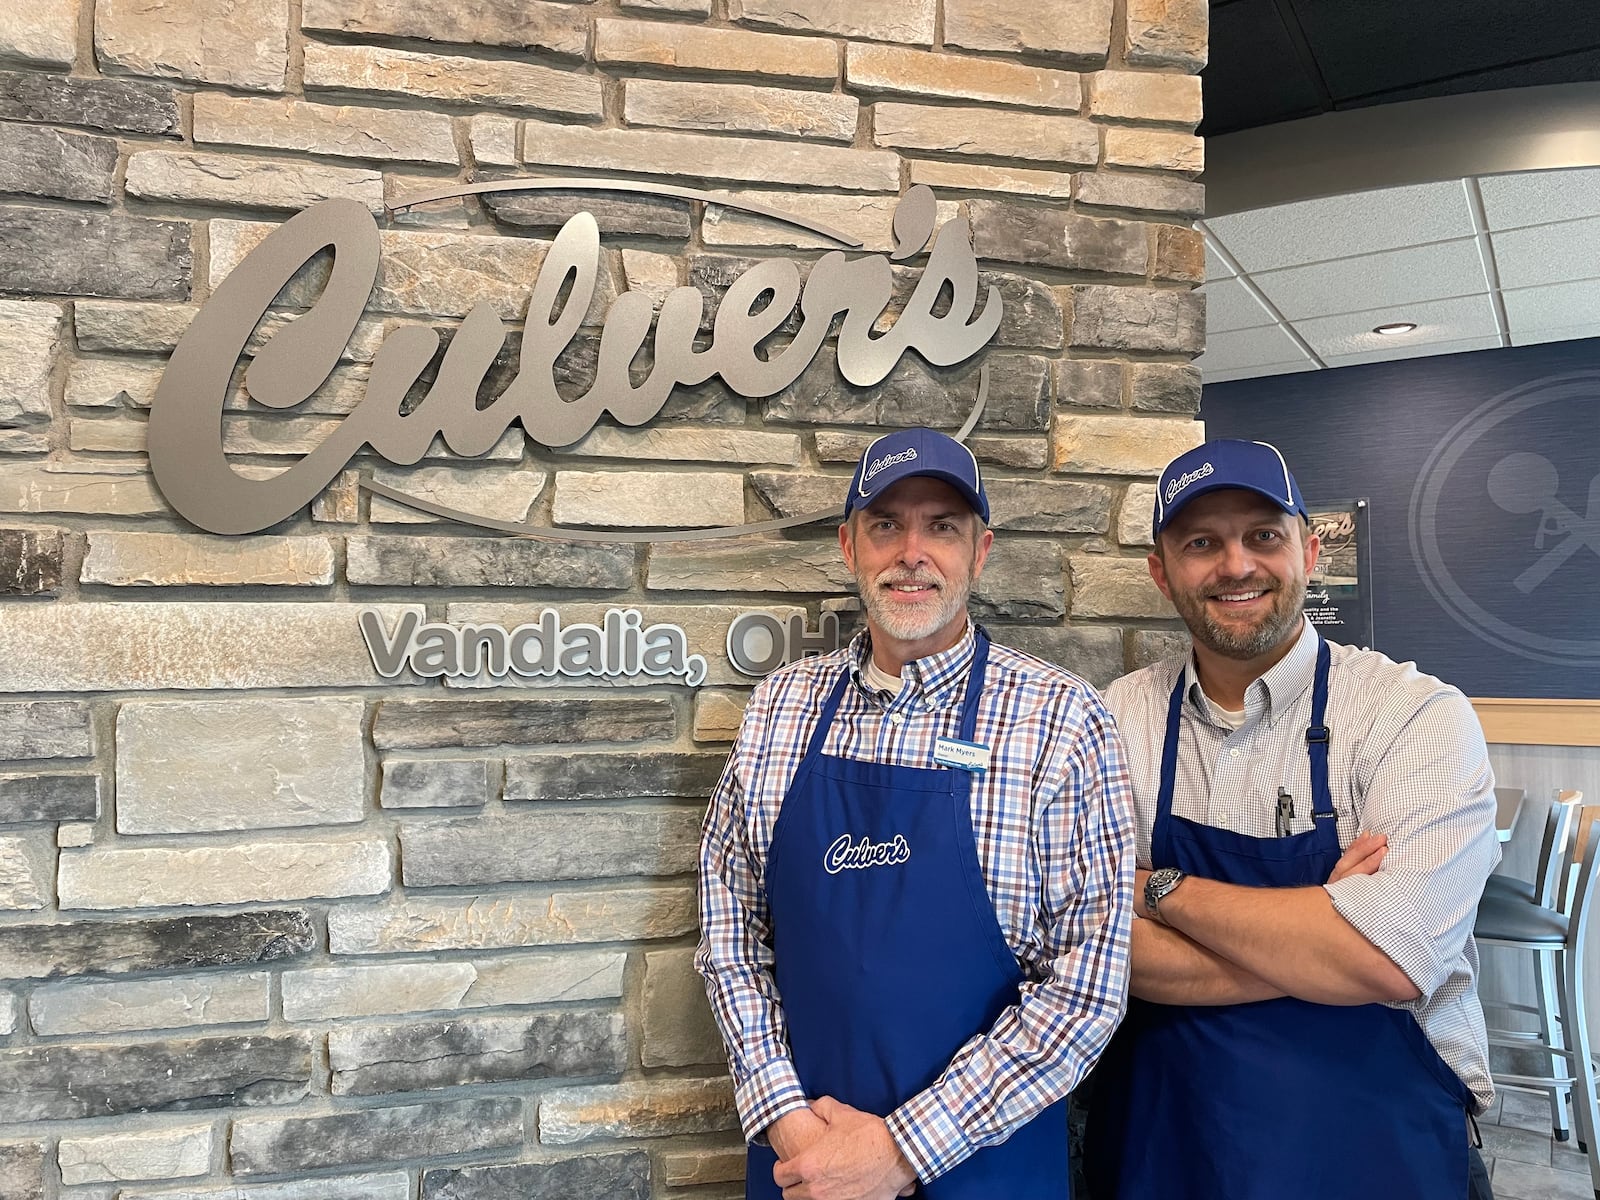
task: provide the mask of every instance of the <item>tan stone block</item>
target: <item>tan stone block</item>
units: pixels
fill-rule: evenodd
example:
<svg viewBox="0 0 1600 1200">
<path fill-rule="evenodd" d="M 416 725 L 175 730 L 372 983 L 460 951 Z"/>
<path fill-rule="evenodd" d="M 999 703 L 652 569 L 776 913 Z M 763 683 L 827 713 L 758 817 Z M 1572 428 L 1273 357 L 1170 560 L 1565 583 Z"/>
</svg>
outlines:
<svg viewBox="0 0 1600 1200">
<path fill-rule="evenodd" d="M 522 0 L 305 0 L 300 24 L 303 29 L 349 34 L 389 36 L 474 45 L 509 46 L 580 59 L 586 51 L 589 15 L 581 7 L 565 4 L 530 4 Z"/>
<path fill-rule="evenodd" d="M 104 982 L 74 981 L 37 986 L 29 999 L 29 1019 L 36 1033 L 44 1035 L 99 1035 L 157 1029 L 237 1023 L 264 1023 L 269 1019 L 272 975 L 265 971 L 223 972 L 148 980 Z"/>
<path fill-rule="evenodd" d="M 0 676 L 0 692 L 71 692 L 203 689 L 390 686 L 374 670 L 356 618 L 366 606 L 377 609 L 390 629 L 405 611 L 421 611 L 420 607 L 396 604 L 176 602 L 140 603 L 82 603 L 67 605 L 12 605 L 0 627 L 0 658 L 8 667 Z"/>
<path fill-rule="evenodd" d="M 372 473 L 373 481 L 450 508 L 503 520 L 525 522 L 530 519 L 533 506 L 548 481 L 549 472 L 501 466 L 465 467 L 377 468 Z M 370 523 L 412 524 L 435 523 L 446 520 L 373 494 L 370 504 Z"/>
<path fill-rule="evenodd" d="M 310 509 L 313 521 L 325 523 L 354 524 L 359 520 L 360 473 L 352 470 L 340 472 L 338 477 L 313 500 Z"/>
<path fill-rule="evenodd" d="M 1151 531 L 1157 487 L 1155 483 L 1129 483 L 1120 505 L 1116 532 L 1118 542 L 1125 546 L 1137 547 L 1154 546 Z"/>
<path fill-rule="evenodd" d="M 825 141 L 849 142 L 854 138 L 860 101 L 850 96 L 730 83 L 706 83 L 635 79 L 624 81 L 624 120 L 629 125 L 661 128 L 783 135 Z"/>
<path fill-rule="evenodd" d="M 39 0 L 39 2 L 11 7 L 0 18 L 0 57 L 41 66 L 72 67 L 76 56 L 81 0 Z"/>
<path fill-rule="evenodd" d="M 1136 121 L 1176 123 L 1191 127 L 1199 124 L 1202 116 L 1201 82 L 1198 76 L 1139 71 L 1106 70 L 1087 74 L 1088 114 L 1094 116 Z"/>
<path fill-rule="evenodd" d="M 1196 73 L 1206 64 L 1209 14 L 1208 0 L 1127 0 L 1124 58 L 1131 64 L 1178 67 Z"/>
<path fill-rule="evenodd" d="M 1156 254 L 1153 272 L 1157 278 L 1182 282 L 1203 283 L 1205 279 L 1205 263 L 1204 240 L 1199 231 L 1185 226 L 1162 225 L 1157 228 Z"/>
<path fill-rule="evenodd" d="M 287 67 L 289 0 L 166 0 L 155 7 L 143 0 L 98 0 L 95 9 L 95 54 L 102 69 L 108 72 L 184 79 L 256 91 L 283 92 Z"/>
<path fill-rule="evenodd" d="M 52 447 L 51 435 L 47 426 L 41 426 L 30 429 L 0 429 L 0 454 L 13 455 L 47 453 Z"/>
<path fill-rule="evenodd" d="M 886 251 L 894 247 L 892 221 L 897 198 L 889 195 L 849 195 L 728 191 L 729 198 L 808 218 L 859 240 L 865 251 Z M 799 248 L 840 249 L 837 241 L 782 221 L 723 205 L 707 204 L 702 221 L 702 238 L 707 246 L 779 246 Z"/>
<path fill-rule="evenodd" d="M 1188 180 L 1132 173 L 1102 172 L 1078 174 L 1076 196 L 1078 206 L 1094 206 L 1178 214 L 1196 217 L 1204 214 L 1204 184 Z"/>
<path fill-rule="evenodd" d="M 128 195 L 155 201 L 298 210 L 332 197 L 353 199 L 375 212 L 382 212 L 383 202 L 381 176 L 375 169 L 345 168 L 230 155 L 165 151 L 141 151 L 130 156 L 125 185 Z"/>
<path fill-rule="evenodd" d="M 1045 69 L 993 59 L 927 52 L 896 46 L 853 42 L 847 46 L 846 84 L 851 90 L 867 94 L 919 96 L 1077 112 L 1081 102 L 1081 76 L 1075 72 Z"/>
<path fill-rule="evenodd" d="M 1088 121 L 1074 117 L 962 107 L 925 106 L 883 102 L 873 105 L 874 143 L 880 146 L 1092 166 L 1099 158 L 1099 130 Z"/>
<path fill-rule="evenodd" d="M 199 93 L 193 98 L 195 143 L 269 148 L 349 158 L 458 164 L 450 117 L 424 111 L 227 96 L 217 93 Z"/>
<path fill-rule="evenodd" d="M 1056 421 L 1053 469 L 1057 472 L 1128 475 L 1157 475 L 1171 459 L 1204 441 L 1204 424 L 1196 421 L 1163 420 L 1128 417 L 1060 415 Z"/>
<path fill-rule="evenodd" d="M 660 462 L 700 462 L 754 464 L 797 462 L 801 453 L 800 435 L 731 428 L 727 429 L 686 429 L 652 428 L 630 430 L 602 427 L 595 430 L 577 443 L 562 449 L 562 454 L 589 457 L 650 460 Z"/>
<path fill-rule="evenodd" d="M 658 309 L 672 289 L 682 284 L 680 260 L 675 256 L 624 247 L 621 253 L 627 291 L 641 292 L 650 296 L 653 306 Z M 563 452 L 571 453 L 570 447 Z"/>
<path fill-rule="evenodd" d="M 749 692 L 703 689 L 696 691 L 693 718 L 693 737 L 697 742 L 731 742 L 736 738 L 749 696 Z"/>
<path fill-rule="evenodd" d="M 187 585 L 318 586 L 332 584 L 334 563 L 333 544 L 328 538 L 258 536 L 245 539 L 203 535 L 116 531 L 90 532 L 80 582 L 116 586 L 183 586 Z"/>
<path fill-rule="evenodd" d="M 822 33 L 831 33 L 846 37 L 920 45 L 930 45 L 934 34 L 935 0 L 728 0 L 729 18 L 740 23 Z"/>
<path fill-rule="evenodd" d="M 521 162 L 518 150 L 520 135 L 520 121 L 495 114 L 484 114 L 472 117 L 469 128 L 469 139 L 475 161 L 480 165 L 517 166 Z"/>
<path fill-rule="evenodd" d="M 415 202 L 417 197 L 462 186 L 453 178 L 385 171 L 382 180 L 383 202 L 388 211 L 387 220 L 398 228 L 437 227 L 466 230 L 471 223 L 466 197 L 459 196 L 420 203 Z"/>
<path fill-rule="evenodd" d="M 943 37 L 946 45 L 970 49 L 1059 55 L 1078 60 L 1104 61 L 1109 51 L 1114 0 L 1075 0 L 1069 4 L 1042 4 L 1034 0 L 945 0 Z"/>
<path fill-rule="evenodd" d="M 1204 170 L 1204 140 L 1189 134 L 1133 127 L 1112 126 L 1105 129 L 1105 165 L 1173 171 L 1189 175 L 1197 175 Z"/>
<path fill-rule="evenodd" d="M 208 1173 L 215 1135 L 210 1123 L 156 1128 L 120 1130 L 105 1134 L 62 1137 L 57 1154 L 63 1185 L 77 1185 L 135 1180 L 157 1180 L 187 1178 Z"/>
<path fill-rule="evenodd" d="M 1072 617 L 1171 618 L 1176 613 L 1151 579 L 1146 561 L 1143 557 L 1117 558 L 1106 555 L 1069 555 L 1068 561 L 1072 579 Z"/>
<path fill-rule="evenodd" d="M 544 1093 L 539 1104 L 539 1139 L 545 1145 L 565 1145 L 600 1137 L 651 1137 L 723 1131 L 737 1127 L 737 1117 L 733 1107 L 731 1081 L 724 1077 L 711 1079 L 664 1079 L 552 1090 Z"/>
<path fill-rule="evenodd" d="M 383 838 L 356 838 L 337 841 L 253 841 L 244 845 L 216 845 L 192 848 L 93 848 L 63 851 L 59 868 L 60 905 L 64 909 L 113 910 L 127 908 L 222 905 L 332 897 L 376 895 L 388 890 L 393 880 L 393 853 Z"/>
<path fill-rule="evenodd" d="M 46 301 L 0 300 L 0 328 L 4 328 L 4 336 L 0 338 L 0 427 L 48 423 L 51 414 L 50 381 L 61 336 L 65 311 L 62 305 Z"/>
<path fill-rule="evenodd" d="M 170 511 L 147 475 L 76 466 L 61 470 L 48 464 L 10 463 L 0 465 L 0 512 L 23 513 L 71 513 L 130 516 L 164 514 Z"/>
<path fill-rule="evenodd" d="M 662 1173 L 668 1187 L 687 1187 L 716 1183 L 740 1182 L 744 1180 L 748 1154 L 743 1146 L 729 1148 L 699 1148 L 671 1151 L 661 1157 Z"/>
<path fill-rule="evenodd" d="M 603 115 L 601 83 L 595 77 L 532 63 L 427 54 L 378 47 L 310 44 L 305 47 L 305 80 L 307 89 L 323 88 L 440 100 L 596 119 Z"/>
<path fill-rule="evenodd" d="M 899 159 L 887 152 L 740 137 L 639 130 L 596 129 L 529 121 L 523 127 L 522 159 L 529 164 L 677 176 L 687 171 L 697 178 L 825 187 L 872 192 L 899 191 Z"/>
<path fill-rule="evenodd" d="M 1050 447 L 1045 436 L 1034 438 L 981 436 L 968 439 L 966 443 L 981 463 L 1027 470 L 1043 469 L 1050 462 Z M 818 461 L 854 464 L 876 435 L 819 430 L 815 435 Z"/>
<path fill-rule="evenodd" d="M 696 927 L 695 888 L 687 885 L 546 891 L 527 888 L 481 896 L 468 895 L 441 899 L 412 898 L 376 905 L 336 905 L 329 912 L 329 949 L 332 954 L 409 953 L 675 938 Z"/>
<path fill-rule="evenodd" d="M 92 844 L 96 830 L 95 824 L 88 822 L 63 822 L 57 826 L 57 847 L 80 847 Z"/>
<path fill-rule="evenodd" d="M 52 898 L 52 879 L 55 873 L 56 846 L 45 831 L 34 831 L 26 834 L 0 837 L 0 910 L 34 911 L 46 907 Z"/>
<path fill-rule="evenodd" d="M 669 472 L 598 472 L 558 471 L 556 477 L 553 520 L 556 525 L 588 525 L 633 528 L 680 528 L 740 525 L 744 519 L 743 476 L 720 473 L 681 474 Z"/>
<path fill-rule="evenodd" d="M 132 701 L 121 706 L 117 718 L 117 830 L 125 834 L 188 833 L 353 823 L 365 816 L 364 701 L 344 698 L 262 699 L 235 697 L 220 701 Z"/>
<path fill-rule="evenodd" d="M 955 191 L 993 192 L 1008 195 L 1027 195 L 1066 199 L 1071 197 L 1073 175 L 1069 173 L 1007 167 L 913 159 L 908 164 L 911 183 Z"/>
<path fill-rule="evenodd" d="M 620 0 L 619 6 L 623 11 L 652 15 L 658 13 L 667 13 L 679 15 L 687 15 L 710 16 L 710 0 Z"/>
<path fill-rule="evenodd" d="M 626 64 L 667 68 L 688 72 L 710 72 L 831 81 L 839 74 L 839 55 L 833 42 L 823 39 L 701 27 L 694 25 L 600 18 L 595 21 L 594 59 L 597 64 Z"/>
</svg>

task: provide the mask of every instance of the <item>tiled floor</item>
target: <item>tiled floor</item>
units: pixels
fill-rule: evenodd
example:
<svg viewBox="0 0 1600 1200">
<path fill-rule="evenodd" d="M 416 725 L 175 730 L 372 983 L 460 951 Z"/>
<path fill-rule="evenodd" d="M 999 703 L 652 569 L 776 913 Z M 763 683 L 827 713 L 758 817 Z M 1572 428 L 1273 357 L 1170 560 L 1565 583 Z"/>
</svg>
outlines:
<svg viewBox="0 0 1600 1200">
<path fill-rule="evenodd" d="M 1482 1152 L 1489 1167 L 1496 1200 L 1594 1200 L 1586 1157 L 1577 1151 L 1575 1138 L 1565 1143 L 1555 1142 L 1551 1135 L 1551 1115 L 1548 1101 L 1539 1095 L 1505 1091 L 1479 1122 L 1484 1145 Z"/>
</svg>

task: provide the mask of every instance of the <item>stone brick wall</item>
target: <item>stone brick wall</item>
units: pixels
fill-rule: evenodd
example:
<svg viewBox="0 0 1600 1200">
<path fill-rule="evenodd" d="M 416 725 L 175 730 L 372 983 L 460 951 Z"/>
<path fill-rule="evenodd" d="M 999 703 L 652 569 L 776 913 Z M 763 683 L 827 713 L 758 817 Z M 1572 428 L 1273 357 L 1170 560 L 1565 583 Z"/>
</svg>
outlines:
<svg viewBox="0 0 1600 1200">
<path fill-rule="evenodd" d="M 31 0 L 0 11 L 0 1189 L 5 1200 L 467 1200 L 495 1197 L 738 1196 L 742 1157 L 719 1050 L 691 964 L 696 826 L 750 683 L 722 655 L 728 622 L 751 607 L 816 619 L 849 590 L 829 527 L 721 542 L 564 544 L 493 537 L 424 517 L 359 489 L 358 472 L 447 504 L 540 524 L 710 526 L 809 511 L 836 502 L 873 426 L 960 423 L 986 361 L 993 390 L 974 445 L 990 474 L 999 542 L 975 606 L 1000 637 L 1103 682 L 1168 645 L 1173 625 L 1142 567 L 1155 470 L 1198 437 L 1201 245 L 1195 232 L 1205 0 L 163 0 Z M 895 199 L 917 183 L 937 189 L 941 221 L 962 214 L 1008 313 L 993 348 L 959 368 L 929 368 L 913 355 L 873 389 L 844 384 L 827 348 L 795 386 L 751 402 L 716 383 L 681 390 L 647 429 L 605 426 L 560 453 L 507 436 L 479 463 L 434 450 L 412 469 L 361 458 L 307 510 L 265 534 L 231 539 L 200 534 L 169 510 L 146 467 L 145 419 L 168 354 L 211 289 L 291 211 L 336 195 L 372 208 L 430 186 L 523 174 L 630 177 L 719 189 L 829 223 L 887 251 Z M 329 385 L 291 414 L 230 400 L 225 443 L 240 472 L 271 472 L 310 450 L 360 400 L 377 343 L 398 323 L 450 327 L 477 298 L 517 315 L 555 228 L 578 207 L 595 212 L 605 236 L 603 295 L 693 283 L 714 298 L 752 258 L 815 257 L 820 242 L 734 208 L 640 196 L 537 193 L 439 202 L 384 221 L 385 273 Z M 577 621 L 620 605 L 681 626 L 710 663 L 706 685 L 463 687 L 374 671 L 355 614 L 517 622 L 550 604 Z M 304 281 L 286 289 L 251 351 L 313 295 Z M 598 333 L 592 322 L 560 378 L 581 385 Z"/>
</svg>

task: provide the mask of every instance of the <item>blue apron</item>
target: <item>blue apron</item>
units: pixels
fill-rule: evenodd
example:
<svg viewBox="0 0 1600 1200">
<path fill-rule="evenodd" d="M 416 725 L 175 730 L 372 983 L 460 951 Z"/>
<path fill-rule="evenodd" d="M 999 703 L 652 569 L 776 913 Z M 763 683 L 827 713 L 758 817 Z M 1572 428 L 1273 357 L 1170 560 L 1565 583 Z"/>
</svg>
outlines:
<svg viewBox="0 0 1600 1200">
<path fill-rule="evenodd" d="M 962 1044 L 989 1030 L 1007 1006 L 1017 1003 L 1023 976 L 1004 939 L 981 872 L 971 819 L 967 770 L 892 766 L 820 753 L 848 682 L 848 671 L 833 688 L 783 802 L 769 853 L 766 888 L 773 930 L 776 975 L 793 1061 L 808 1098 L 826 1095 L 882 1117 L 937 1081 Z M 1006 1142 L 980 1150 L 914 1194 L 934 1200 L 1069 1200 L 1066 1111 L 1062 1100 L 1013 1133 Z M 988 652 L 988 636 L 979 629 L 957 736 L 972 742 Z M 772 1175 L 776 1154 L 765 1146 L 749 1147 L 746 1198 L 780 1200 Z"/>
<path fill-rule="evenodd" d="M 1091 1193 L 1098 1200 L 1367 1200 L 1377 1196 L 1421 1200 L 1462 1200 L 1468 1193 L 1467 1089 L 1432 1047 L 1410 1012 L 1379 1004 L 1332 1006 L 1287 997 L 1230 1006 L 1169 1006 L 1135 1000 L 1096 1074 L 1084 1151 Z M 1327 705 L 1330 650 L 1324 641 L 1318 649 L 1310 727 L 1306 735 L 1312 777 L 1313 830 L 1283 837 L 1255 838 L 1171 815 L 1186 677 L 1181 673 L 1170 698 L 1151 851 L 1152 864 L 1234 884 L 1277 888 L 1324 884 L 1341 855 L 1328 777 Z"/>
</svg>

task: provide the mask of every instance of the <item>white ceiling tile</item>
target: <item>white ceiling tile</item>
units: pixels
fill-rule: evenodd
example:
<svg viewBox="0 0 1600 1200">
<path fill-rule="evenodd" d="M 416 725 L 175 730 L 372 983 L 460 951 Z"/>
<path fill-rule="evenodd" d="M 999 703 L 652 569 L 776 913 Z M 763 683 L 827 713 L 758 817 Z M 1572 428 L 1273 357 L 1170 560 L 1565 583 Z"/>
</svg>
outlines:
<svg viewBox="0 0 1600 1200">
<path fill-rule="evenodd" d="M 1600 322 L 1586 325 L 1557 328 L 1541 328 L 1520 333 L 1513 331 L 1511 335 L 1512 346 L 1525 346 L 1572 340 L 1582 340 L 1600 337 Z"/>
<path fill-rule="evenodd" d="M 1285 330 L 1278 326 L 1208 335 L 1206 352 L 1195 362 L 1204 372 L 1211 370 L 1231 371 L 1240 368 L 1310 360 Z"/>
<path fill-rule="evenodd" d="M 1250 272 L 1373 253 L 1409 245 L 1473 236 L 1475 229 L 1463 182 L 1454 181 L 1379 190 L 1300 202 L 1208 219 L 1208 226 L 1246 271 Z"/>
<path fill-rule="evenodd" d="M 1238 278 L 1209 282 L 1199 290 L 1206 296 L 1206 324 L 1208 335 L 1277 324 L 1276 318 L 1245 286 Z"/>
<path fill-rule="evenodd" d="M 1600 168 L 1573 168 L 1484 177 L 1479 180 L 1486 220 L 1492 231 L 1588 217 L 1600 212 Z"/>
<path fill-rule="evenodd" d="M 1206 279 L 1211 280 L 1228 278 L 1233 276 L 1237 273 L 1222 257 L 1217 254 L 1213 241 L 1213 235 L 1208 234 L 1205 239 L 1204 247 L 1205 255 Z"/>
<path fill-rule="evenodd" d="M 1330 368 L 1427 356 L 1444 355 L 1496 348 L 1500 348 L 1500 339 L 1496 336 L 1446 342 L 1400 345 L 1354 354 L 1329 356 L 1325 361 Z"/>
<path fill-rule="evenodd" d="M 1397 341 L 1371 332 L 1375 326 L 1389 322 L 1410 321 L 1419 324 L 1417 331 L 1403 336 L 1407 345 L 1491 337 L 1497 337 L 1499 332 L 1491 300 L 1485 295 L 1413 303 L 1386 309 L 1378 309 L 1293 322 L 1294 328 L 1325 361 L 1331 356 L 1359 354 L 1401 344 Z"/>
<path fill-rule="evenodd" d="M 1291 320 L 1369 310 L 1373 308 L 1484 292 L 1489 286 L 1477 240 L 1467 239 L 1416 246 L 1323 263 L 1252 274 L 1251 279 L 1285 317 Z"/>
<path fill-rule="evenodd" d="M 1587 219 L 1493 233 L 1490 237 L 1502 288 L 1517 288 L 1600 276 L 1600 216 Z"/>
<path fill-rule="evenodd" d="M 1227 370 L 1203 371 L 1203 384 L 1207 385 L 1223 383 L 1237 380 L 1297 373 L 1318 369 L 1317 365 L 1308 359 L 1303 359 L 1298 362 L 1271 364 Z"/>
<path fill-rule="evenodd" d="M 1515 334 L 1541 329 L 1553 329 L 1588 325 L 1600 330 L 1600 280 L 1587 280 L 1538 287 L 1505 291 L 1503 297 L 1509 331 Z"/>
</svg>

